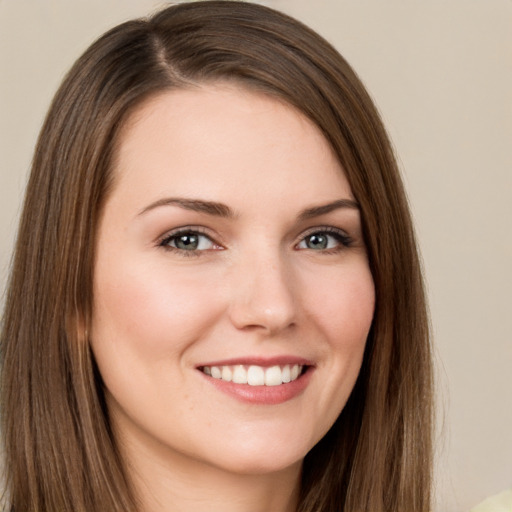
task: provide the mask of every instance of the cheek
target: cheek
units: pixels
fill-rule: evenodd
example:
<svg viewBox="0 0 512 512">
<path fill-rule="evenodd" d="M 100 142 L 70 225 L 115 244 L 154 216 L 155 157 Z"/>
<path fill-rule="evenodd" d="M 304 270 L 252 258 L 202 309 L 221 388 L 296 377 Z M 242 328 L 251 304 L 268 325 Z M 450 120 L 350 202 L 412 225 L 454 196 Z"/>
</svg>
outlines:
<svg viewBox="0 0 512 512">
<path fill-rule="evenodd" d="M 207 330 L 217 316 L 215 305 L 219 302 L 212 299 L 212 287 L 206 286 L 200 276 L 182 272 L 172 272 L 149 265 L 134 265 L 121 263 L 114 269 L 107 267 L 97 269 L 94 301 L 95 303 L 93 328 L 96 344 L 117 345 L 119 350 L 130 351 L 143 358 L 160 360 L 165 356 L 182 351 L 199 336 Z"/>
<path fill-rule="evenodd" d="M 334 273 L 324 281 L 324 286 L 317 286 L 312 296 L 310 310 L 316 318 L 317 324 L 321 326 L 332 348 L 347 349 L 363 349 L 373 318 L 375 303 L 375 293 L 373 279 L 367 266 L 362 265 L 352 270 L 341 273 Z"/>
<path fill-rule="evenodd" d="M 359 374 L 368 335 L 373 319 L 375 296 L 373 280 L 367 265 L 363 263 L 350 266 L 346 266 L 344 270 L 339 268 L 321 275 L 317 274 L 316 286 L 307 286 L 310 291 L 306 309 L 310 316 L 310 323 L 320 335 L 319 347 L 322 355 L 316 373 L 318 379 L 314 404 L 314 412 L 311 416 L 315 418 L 309 441 L 312 447 L 329 430 L 344 407 L 352 391 Z"/>
<path fill-rule="evenodd" d="M 350 393 L 359 373 L 369 332 L 373 318 L 375 302 L 375 294 L 373 280 L 369 269 L 364 265 L 360 265 L 341 273 L 331 276 L 325 286 L 315 294 L 317 299 L 312 301 L 311 311 L 315 319 L 315 324 L 321 329 L 325 342 L 326 356 L 323 361 L 328 369 L 329 378 L 326 387 L 326 396 L 331 402 L 333 407 L 332 411 L 334 419 L 338 415 Z"/>
</svg>

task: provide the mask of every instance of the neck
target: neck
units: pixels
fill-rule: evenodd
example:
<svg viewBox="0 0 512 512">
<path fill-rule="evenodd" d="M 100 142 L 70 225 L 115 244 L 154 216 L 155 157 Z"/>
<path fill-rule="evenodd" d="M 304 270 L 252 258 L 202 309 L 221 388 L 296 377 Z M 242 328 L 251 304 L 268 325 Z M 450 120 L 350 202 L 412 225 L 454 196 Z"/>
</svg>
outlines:
<svg viewBox="0 0 512 512">
<path fill-rule="evenodd" d="M 130 447 L 124 446 L 125 458 L 128 462 L 129 475 L 139 502 L 141 512 L 224 512 L 296 512 L 298 500 L 302 462 L 298 462 L 292 466 L 269 473 L 235 473 L 177 454 L 162 453 L 160 457 L 156 457 L 154 452 L 141 456 L 141 451 L 137 450 L 137 457 L 130 457 Z"/>
</svg>

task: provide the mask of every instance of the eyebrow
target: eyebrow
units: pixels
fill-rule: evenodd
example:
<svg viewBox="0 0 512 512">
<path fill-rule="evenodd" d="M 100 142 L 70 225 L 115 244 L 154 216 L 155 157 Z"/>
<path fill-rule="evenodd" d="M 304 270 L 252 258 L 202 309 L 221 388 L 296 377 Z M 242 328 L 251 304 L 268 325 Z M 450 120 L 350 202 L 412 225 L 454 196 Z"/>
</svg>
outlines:
<svg viewBox="0 0 512 512">
<path fill-rule="evenodd" d="M 209 215 L 227 218 L 231 218 L 235 217 L 235 213 L 231 208 L 224 204 L 216 202 L 195 199 L 179 198 L 163 198 L 152 203 L 139 212 L 139 216 L 144 214 L 156 208 L 163 206 L 177 206 L 187 210 L 205 213 Z"/>
<path fill-rule="evenodd" d="M 355 200 L 349 199 L 341 199 L 328 203 L 324 205 L 315 206 L 304 210 L 299 214 L 298 219 L 301 221 L 307 220 L 316 217 L 327 214 L 335 210 L 345 208 L 354 209 L 359 210 L 359 205 Z"/>
<path fill-rule="evenodd" d="M 162 198 L 152 203 L 140 211 L 138 215 L 142 215 L 156 208 L 164 206 L 177 206 L 187 210 L 199 212 L 214 216 L 225 218 L 232 218 L 236 217 L 235 212 L 228 206 L 222 203 L 197 199 L 179 198 Z M 330 213 L 335 210 L 345 208 L 354 209 L 358 210 L 359 206 L 357 202 L 351 199 L 340 199 L 329 203 L 308 208 L 302 211 L 298 216 L 298 220 L 302 221 Z"/>
</svg>

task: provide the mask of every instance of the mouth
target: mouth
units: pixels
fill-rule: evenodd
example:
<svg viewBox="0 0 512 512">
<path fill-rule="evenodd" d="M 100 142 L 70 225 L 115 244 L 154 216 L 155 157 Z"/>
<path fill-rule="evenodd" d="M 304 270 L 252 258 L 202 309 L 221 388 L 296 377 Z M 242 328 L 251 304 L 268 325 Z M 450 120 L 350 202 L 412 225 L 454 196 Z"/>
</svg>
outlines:
<svg viewBox="0 0 512 512">
<path fill-rule="evenodd" d="M 277 386 L 290 383 L 295 381 L 306 372 L 309 366 L 301 364 L 289 364 L 268 366 L 236 364 L 234 365 L 216 365 L 199 367 L 199 370 L 208 376 L 226 382 L 232 382 L 235 384 L 245 384 L 251 386 Z"/>
<path fill-rule="evenodd" d="M 294 357 L 276 357 L 278 358 L 264 359 L 254 358 L 222 361 L 203 364 L 197 367 L 205 379 L 218 390 L 245 403 L 275 405 L 287 402 L 301 395 L 308 386 L 315 368 L 314 364 L 310 361 Z"/>
</svg>

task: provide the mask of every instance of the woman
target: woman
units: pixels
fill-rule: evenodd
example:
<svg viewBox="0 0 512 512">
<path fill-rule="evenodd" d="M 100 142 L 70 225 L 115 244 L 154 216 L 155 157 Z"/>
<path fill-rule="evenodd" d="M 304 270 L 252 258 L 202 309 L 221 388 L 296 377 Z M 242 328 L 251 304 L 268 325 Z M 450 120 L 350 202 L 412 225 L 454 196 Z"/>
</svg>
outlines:
<svg viewBox="0 0 512 512">
<path fill-rule="evenodd" d="M 2 403 L 9 511 L 50 511 L 271 510 L 280 511 L 424 511 L 430 508 L 431 434 L 431 361 L 422 280 L 407 203 L 390 146 L 375 108 L 354 72 L 331 46 L 303 25 L 273 10 L 248 3 L 213 1 L 171 6 L 148 20 L 137 20 L 117 26 L 93 44 L 72 68 L 53 101 L 38 142 L 21 222 L 2 332 Z"/>
</svg>

